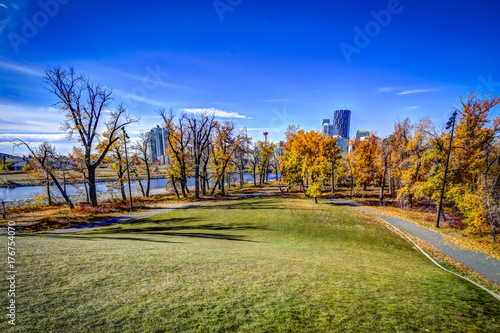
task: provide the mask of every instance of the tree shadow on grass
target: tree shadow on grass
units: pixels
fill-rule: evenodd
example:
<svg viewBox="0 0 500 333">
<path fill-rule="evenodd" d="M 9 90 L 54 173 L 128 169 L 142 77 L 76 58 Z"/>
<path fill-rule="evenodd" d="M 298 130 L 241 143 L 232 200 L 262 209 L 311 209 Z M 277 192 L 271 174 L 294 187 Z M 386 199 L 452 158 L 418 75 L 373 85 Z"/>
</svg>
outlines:
<svg viewBox="0 0 500 333">
<path fill-rule="evenodd" d="M 183 209 L 190 209 L 197 208 L 210 210 L 223 209 L 229 209 L 252 210 L 276 210 L 280 209 L 280 205 L 267 202 L 254 202 L 236 201 L 231 201 L 223 204 L 219 204 L 211 206 L 191 207 L 187 207 Z"/>
<path fill-rule="evenodd" d="M 270 202 L 264 199 L 268 198 L 262 198 L 265 200 L 254 202 L 246 202 L 243 200 L 233 201 L 222 204 L 213 205 L 213 206 L 190 207 L 184 208 L 187 209 L 197 208 L 205 210 L 227 209 L 244 210 L 276 210 L 276 211 L 284 209 L 281 203 Z M 301 207 L 300 210 L 316 210 L 313 208 L 307 208 Z"/>
<path fill-rule="evenodd" d="M 87 238 L 118 239 L 148 241 L 172 243 L 177 242 L 167 241 L 153 240 L 131 237 L 119 237 L 123 235 L 143 235 L 160 236 L 183 237 L 213 239 L 250 242 L 256 242 L 251 240 L 246 239 L 246 235 L 220 233 L 220 231 L 250 230 L 265 229 L 264 227 L 250 224 L 228 224 L 216 223 L 196 224 L 205 220 L 201 218 L 166 218 L 162 219 L 149 221 L 140 220 L 126 225 L 119 225 L 114 227 L 87 232 L 79 235 L 71 235 L 71 237 L 80 238 Z"/>
<path fill-rule="evenodd" d="M 360 205 L 354 202 L 340 202 L 336 201 L 334 202 L 330 201 L 328 204 L 328 205 L 335 206 L 340 206 L 355 207 L 359 207 Z"/>
<path fill-rule="evenodd" d="M 89 240 L 97 239 L 110 240 L 123 240 L 142 241 L 146 242 L 167 243 L 181 243 L 183 242 L 178 242 L 162 240 L 156 240 L 148 238 L 128 237 L 103 236 L 95 236 L 92 232 L 92 234 L 88 233 L 90 234 L 83 234 L 79 235 L 73 234 L 64 234 L 64 237 L 67 237 L 68 239 Z M 44 235 L 42 236 L 49 237 L 59 237 L 62 235 L 58 234 L 51 234 L 49 235 Z"/>
</svg>

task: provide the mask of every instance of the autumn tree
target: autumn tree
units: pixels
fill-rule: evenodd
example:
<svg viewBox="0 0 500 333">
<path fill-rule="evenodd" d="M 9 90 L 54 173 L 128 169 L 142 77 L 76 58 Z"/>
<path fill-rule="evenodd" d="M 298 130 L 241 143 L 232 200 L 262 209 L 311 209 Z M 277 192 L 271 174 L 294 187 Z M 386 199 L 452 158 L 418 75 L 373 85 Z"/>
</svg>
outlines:
<svg viewBox="0 0 500 333">
<path fill-rule="evenodd" d="M 159 108 L 158 113 L 162 116 L 167 133 L 166 137 L 167 137 L 168 146 L 166 150 L 167 155 L 170 159 L 170 163 L 173 169 L 178 168 L 178 174 L 176 171 L 176 175 L 179 178 L 182 195 L 183 197 L 187 197 L 189 190 L 187 186 L 187 179 L 190 166 L 192 163 L 190 147 L 192 139 L 192 134 L 186 114 L 182 114 L 176 119 L 172 109 L 168 112 L 163 108 Z"/>
<path fill-rule="evenodd" d="M 108 187 L 115 188 L 119 189 L 123 200 L 127 199 L 125 191 L 125 184 L 126 178 L 125 176 L 129 167 L 126 160 L 125 151 L 124 147 L 126 139 L 122 133 L 118 138 L 110 147 L 108 153 L 103 161 L 108 163 L 116 174 L 116 181 L 112 180 L 108 182 Z M 99 144 L 97 149 L 99 153 L 106 145 L 104 140 L 103 143 Z M 110 135 L 108 133 L 104 133 L 105 138 Z"/>
<path fill-rule="evenodd" d="M 414 199 L 418 199 L 423 196 L 422 187 L 426 181 L 426 177 L 430 169 L 429 160 L 425 158 L 430 146 L 431 137 L 430 136 L 430 131 L 432 124 L 428 118 L 422 118 L 414 125 L 410 127 L 410 131 L 406 133 L 405 146 L 402 147 L 405 153 L 405 159 L 402 160 L 403 166 L 400 173 L 401 187 L 398 191 L 398 198 L 412 206 Z"/>
<path fill-rule="evenodd" d="M 91 82 L 86 76 L 76 73 L 73 67 L 66 69 L 54 65 L 46 70 L 44 78 L 49 88 L 49 91 L 57 97 L 59 101 L 53 105 L 60 105 L 60 110 L 67 116 L 63 127 L 70 137 L 76 136 L 83 149 L 83 159 L 87 170 L 86 175 L 88 181 L 90 202 L 93 207 L 97 207 L 96 174 L 96 169 L 102 162 L 111 147 L 119 138 L 121 129 L 136 120 L 128 116 L 124 107 L 120 104 L 113 110 L 108 109 L 112 100 L 112 90 Z M 97 143 L 103 147 L 100 153 L 96 152 Z M 109 133 L 108 138 L 103 138 L 102 131 Z M 106 119 L 105 114 L 110 114 Z"/>
<path fill-rule="evenodd" d="M 326 136 L 321 139 L 320 154 L 318 162 L 321 168 L 321 174 L 325 179 L 329 177 L 331 182 L 331 193 L 335 193 L 335 172 L 338 165 L 338 161 L 341 159 L 340 153 L 341 147 L 337 143 L 338 139 L 330 136 Z"/>
<path fill-rule="evenodd" d="M 213 144 L 211 146 L 211 162 L 215 175 L 216 181 L 212 189 L 211 194 L 213 195 L 218 185 L 223 195 L 225 192 L 225 176 L 227 175 L 230 168 L 230 164 L 233 159 L 233 155 L 237 150 L 242 136 L 236 132 L 236 123 L 227 121 L 226 122 L 217 124 L 215 128 L 215 135 Z"/>
<path fill-rule="evenodd" d="M 305 190 L 304 182 L 309 185 L 314 184 L 313 188 L 309 190 L 306 194 L 313 193 L 317 194 L 317 190 L 322 187 L 324 179 L 329 177 L 334 184 L 334 175 L 336 164 L 340 157 L 340 148 L 337 144 L 337 138 L 328 137 L 324 137 L 322 133 L 314 131 L 306 132 L 302 130 L 295 131 L 295 128 L 291 128 L 287 135 L 287 141 L 284 147 L 284 154 L 281 158 L 282 166 L 282 176 L 289 186 L 295 183 L 299 183 Z M 318 182 L 322 184 L 318 188 Z"/>
<path fill-rule="evenodd" d="M 498 139 L 500 132 L 500 115 L 494 120 L 489 119 L 493 108 L 500 104 L 500 98 L 495 97 L 490 99 L 479 95 L 473 91 L 462 103 L 463 109 L 456 128 L 456 133 L 451 154 L 451 164 L 446 192 L 446 197 L 459 209 L 472 232 L 481 232 L 488 224 L 488 217 L 489 213 L 486 202 L 493 212 L 490 218 L 494 216 L 494 202 L 495 197 L 488 194 L 496 187 L 496 180 L 499 176 L 498 169 L 494 167 L 500 158 L 498 147 Z M 495 220 L 490 219 L 491 223 Z"/>
<path fill-rule="evenodd" d="M 257 166 L 257 170 L 259 174 L 259 185 L 261 185 L 268 180 L 268 174 L 270 162 L 275 151 L 275 146 L 271 143 L 264 141 L 258 141 L 259 158 L 259 162 Z"/>
<path fill-rule="evenodd" d="M 353 167 L 354 174 L 356 178 L 356 182 L 357 186 L 363 186 L 363 190 L 366 191 L 367 186 L 376 179 L 377 174 L 379 170 L 377 167 L 376 162 L 377 157 L 380 153 L 380 147 L 378 143 L 378 138 L 372 133 L 368 138 L 362 141 L 357 141 L 354 146 L 355 151 Z"/>
</svg>

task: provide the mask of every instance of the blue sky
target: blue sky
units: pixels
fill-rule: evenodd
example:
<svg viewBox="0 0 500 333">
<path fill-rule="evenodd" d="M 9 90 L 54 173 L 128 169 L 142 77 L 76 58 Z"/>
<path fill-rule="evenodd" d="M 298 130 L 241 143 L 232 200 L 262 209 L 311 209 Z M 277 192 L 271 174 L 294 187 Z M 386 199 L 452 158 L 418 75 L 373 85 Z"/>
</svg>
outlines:
<svg viewBox="0 0 500 333">
<path fill-rule="evenodd" d="M 46 89 L 41 76 L 48 65 L 74 66 L 78 71 L 88 74 L 92 80 L 114 88 L 115 100 L 124 102 L 130 113 L 141 118 L 140 123 L 128 129 L 134 135 L 161 122 L 155 111 L 161 106 L 177 111 L 207 109 L 215 110 L 222 120 L 235 120 L 240 127 L 246 127 L 255 140 L 263 139 L 262 130 L 269 130 L 271 140 L 282 140 L 288 124 L 298 124 L 306 130 L 320 130 L 322 118 L 331 118 L 334 110 L 346 107 L 352 110 L 351 138 L 359 128 L 375 131 L 382 136 L 389 134 L 397 118 L 429 116 L 439 128 L 443 125 L 463 96 L 475 88 L 495 94 L 500 90 L 499 3 L 491 1 L 430 1 L 426 0 L 378 1 L 305 1 L 195 0 L 173 1 L 81 1 L 73 0 L 25 1 L 0 0 L 0 152 L 12 152 L 11 140 L 16 137 L 30 138 L 34 143 L 47 140 L 56 144 L 64 152 L 73 146 L 59 129 L 63 116 L 51 106 L 57 101 Z"/>
</svg>

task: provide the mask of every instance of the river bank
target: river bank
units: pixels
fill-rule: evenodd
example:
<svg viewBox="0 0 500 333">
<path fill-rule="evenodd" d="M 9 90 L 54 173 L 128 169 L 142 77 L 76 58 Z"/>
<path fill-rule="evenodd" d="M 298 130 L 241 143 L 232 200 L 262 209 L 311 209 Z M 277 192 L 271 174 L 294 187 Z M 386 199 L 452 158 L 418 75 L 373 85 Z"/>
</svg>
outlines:
<svg viewBox="0 0 500 333">
<path fill-rule="evenodd" d="M 23 200 L 4 201 L 5 207 L 7 209 L 17 208 L 19 207 L 30 206 L 38 204 L 46 204 L 48 201 L 42 202 L 35 202 L 34 199 L 25 199 Z M 103 202 L 121 199 L 121 192 L 102 192 L 97 194 L 98 201 Z M 165 188 L 151 188 L 150 191 L 150 195 L 171 195 L 174 194 Z M 83 202 L 87 202 L 87 198 L 86 195 L 69 195 L 70 199 L 75 206 Z M 53 196 L 52 199 L 53 202 L 59 204 L 65 204 L 64 198 L 59 196 Z M 139 190 L 132 190 L 132 197 L 142 197 L 142 192 Z M 127 194 L 128 197 L 128 191 Z"/>
<path fill-rule="evenodd" d="M 29 186 L 46 186 L 46 180 L 36 179 L 38 180 L 9 181 L 5 182 L 7 181 L 0 180 L 0 188 L 7 188 Z M 82 178 L 76 179 L 72 178 L 67 180 L 66 185 L 80 184 L 86 181 Z M 115 177 L 98 177 L 95 182 L 103 182 L 110 181 L 115 182 L 119 179 Z M 152 175 L 150 179 L 166 179 L 166 177 L 162 175 L 160 176 L 156 176 Z M 52 181 L 50 181 L 50 186 L 54 186 L 56 184 Z M 137 179 L 130 180 L 137 183 Z M 63 183 L 61 180 L 60 184 L 63 185 Z"/>
</svg>

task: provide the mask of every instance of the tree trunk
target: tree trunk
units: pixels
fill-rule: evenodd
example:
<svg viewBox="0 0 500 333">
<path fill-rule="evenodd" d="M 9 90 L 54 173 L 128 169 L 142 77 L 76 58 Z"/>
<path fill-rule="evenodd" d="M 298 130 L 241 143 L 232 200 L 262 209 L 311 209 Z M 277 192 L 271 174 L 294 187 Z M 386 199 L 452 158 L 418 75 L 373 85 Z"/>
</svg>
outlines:
<svg viewBox="0 0 500 333">
<path fill-rule="evenodd" d="M 185 199 L 187 197 L 184 184 L 183 180 L 181 180 L 180 183 L 182 195 Z"/>
<path fill-rule="evenodd" d="M 150 175 L 150 171 L 149 164 L 150 163 L 146 162 L 146 165 L 147 181 L 145 195 L 147 197 L 149 197 L 150 193 L 151 173 Z"/>
<path fill-rule="evenodd" d="M 269 160 L 266 164 L 265 173 L 265 181 L 268 182 L 269 172 Z"/>
<path fill-rule="evenodd" d="M 385 205 L 384 204 L 384 190 L 386 178 L 387 168 L 387 160 L 385 160 L 384 168 L 381 181 L 380 184 L 380 188 L 379 201 L 381 206 Z"/>
<path fill-rule="evenodd" d="M 211 194 L 213 197 L 215 190 L 219 184 L 219 178 L 218 178 L 215 183 L 212 189 Z"/>
<path fill-rule="evenodd" d="M 89 166 L 88 167 L 88 176 L 89 196 L 90 202 L 92 207 L 97 207 L 98 205 L 97 197 L 96 184 L 95 167 Z"/>
<path fill-rule="evenodd" d="M 120 178 L 118 179 L 121 193 L 122 197 L 123 200 L 127 200 L 124 187 L 124 183 L 122 177 L 118 177 Z"/>
<path fill-rule="evenodd" d="M 210 189 L 210 185 L 209 180 L 208 173 L 205 173 L 205 180 L 206 184 L 205 186 L 205 190 L 209 190 Z M 204 194 L 206 194 L 205 192 Z"/>
<path fill-rule="evenodd" d="M 332 194 L 335 193 L 335 170 L 334 165 L 332 162 L 331 178 L 331 192 Z"/>
<path fill-rule="evenodd" d="M 84 178 L 83 184 L 85 191 L 86 197 L 86 201 L 89 202 L 90 202 L 89 195 L 88 187 L 87 186 L 87 182 L 86 184 L 85 180 Z"/>
<path fill-rule="evenodd" d="M 73 210 L 74 206 L 72 202 L 68 196 L 65 189 L 63 189 L 55 176 L 51 173 L 49 173 L 54 182 L 54 183 L 60 192 L 67 204 L 68 204 L 71 210 L 72 208 Z"/>
<path fill-rule="evenodd" d="M 353 176 L 352 169 L 350 169 L 350 179 L 351 177 L 350 186 L 350 197 L 352 200 L 353 194 L 353 189 L 354 185 Z"/>
<path fill-rule="evenodd" d="M 393 188 L 393 182 L 392 173 L 390 169 L 389 170 L 389 192 L 391 197 L 393 197 L 394 193 Z"/>
<path fill-rule="evenodd" d="M 253 178 L 254 186 L 258 185 L 257 184 L 256 181 L 256 168 L 257 167 L 253 166 Z"/>
<path fill-rule="evenodd" d="M 171 179 L 172 183 L 177 199 L 180 199 L 179 193 L 176 186 L 174 177 L 172 174 Z"/>
<path fill-rule="evenodd" d="M 208 181 L 208 175 L 207 168 L 209 161 L 209 155 L 207 152 L 208 157 L 203 160 L 203 180 L 202 189 L 203 195 L 206 195 L 207 190 L 211 189 Z"/>
<path fill-rule="evenodd" d="M 136 177 L 136 181 L 138 182 L 141 192 L 144 198 L 146 196 L 145 193 L 143 185 L 140 178 L 139 177 L 136 171 L 135 173 Z"/>
<path fill-rule="evenodd" d="M 318 197 L 314 197 L 314 201 L 316 205 L 318 203 L 317 198 Z"/>
<path fill-rule="evenodd" d="M 200 176 L 200 171 L 199 164 L 200 162 L 198 157 L 195 157 L 194 173 L 195 181 L 195 199 L 200 199 Z"/>
<path fill-rule="evenodd" d="M 66 181 L 65 172 L 63 169 L 63 187 L 65 193 L 66 191 Z"/>
<path fill-rule="evenodd" d="M 48 199 L 48 205 L 51 206 L 52 204 L 51 194 L 50 189 L 49 174 L 47 171 L 46 175 L 47 179 L 46 177 L 46 184 Z"/>
<path fill-rule="evenodd" d="M 222 195 L 225 195 L 225 181 L 224 172 L 225 174 L 224 170 L 223 170 L 221 178 L 221 182 L 220 183 Z"/>
<path fill-rule="evenodd" d="M 301 185 L 303 192 L 304 195 L 307 196 L 306 193 L 306 188 L 305 188 L 303 180 L 301 180 Z"/>
</svg>

